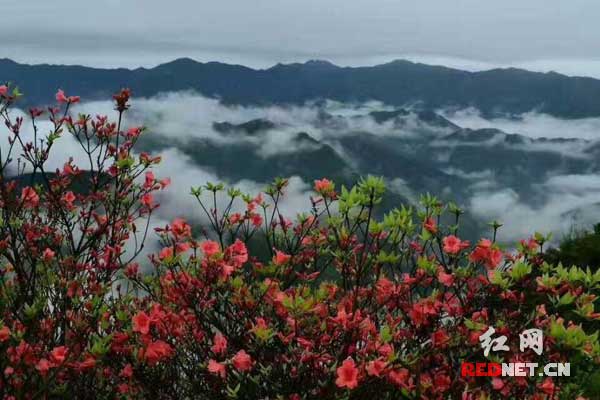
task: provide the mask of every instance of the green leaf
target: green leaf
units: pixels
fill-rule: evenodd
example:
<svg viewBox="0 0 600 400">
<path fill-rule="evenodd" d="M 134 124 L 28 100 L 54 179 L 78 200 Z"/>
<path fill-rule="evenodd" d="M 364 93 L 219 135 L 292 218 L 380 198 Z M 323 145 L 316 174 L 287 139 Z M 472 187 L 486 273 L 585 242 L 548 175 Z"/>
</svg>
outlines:
<svg viewBox="0 0 600 400">
<path fill-rule="evenodd" d="M 391 328 L 387 325 L 385 325 L 381 327 L 380 332 L 380 340 L 384 343 L 388 343 L 392 341 L 393 337 L 391 332 Z"/>
<path fill-rule="evenodd" d="M 574 297 L 570 292 L 566 292 L 563 296 L 560 297 L 559 302 L 558 300 L 559 305 L 567 305 L 572 304 L 575 299 L 575 295 Z"/>
<path fill-rule="evenodd" d="M 512 278 L 517 281 L 521 280 L 532 272 L 532 267 L 528 264 L 523 262 L 519 262 L 515 264 L 514 264 L 509 273 L 511 277 Z"/>
</svg>

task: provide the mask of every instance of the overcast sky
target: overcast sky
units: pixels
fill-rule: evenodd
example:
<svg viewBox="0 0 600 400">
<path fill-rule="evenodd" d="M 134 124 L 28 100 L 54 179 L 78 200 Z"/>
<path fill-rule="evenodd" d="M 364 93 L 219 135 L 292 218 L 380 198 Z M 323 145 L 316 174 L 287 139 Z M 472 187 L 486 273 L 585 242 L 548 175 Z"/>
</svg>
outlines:
<svg viewBox="0 0 600 400">
<path fill-rule="evenodd" d="M 265 67 L 280 62 L 303 61 L 309 59 L 326 59 L 342 65 L 369 65 L 404 58 L 474 70 L 502 66 L 517 66 L 544 71 L 553 69 L 571 75 L 600 76 L 600 0 L 241 0 L 77 0 L 0 0 L 3 18 L 0 27 L 0 56 L 31 63 L 62 63 L 98 66 L 148 67 L 183 56 L 205 61 L 233 62 L 256 67 Z"/>
</svg>

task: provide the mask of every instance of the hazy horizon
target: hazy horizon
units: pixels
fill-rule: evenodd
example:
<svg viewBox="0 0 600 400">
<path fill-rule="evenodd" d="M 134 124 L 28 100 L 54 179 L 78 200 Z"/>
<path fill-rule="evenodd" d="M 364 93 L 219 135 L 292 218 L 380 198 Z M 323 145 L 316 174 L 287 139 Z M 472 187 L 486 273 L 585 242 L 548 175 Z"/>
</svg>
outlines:
<svg viewBox="0 0 600 400">
<path fill-rule="evenodd" d="M 402 59 L 468 70 L 480 70 L 501 67 L 514 67 L 543 72 L 552 70 L 568 75 L 600 77 L 600 43 L 596 39 L 600 31 L 595 16 L 600 15 L 600 3 L 590 0 L 559 1 L 555 0 L 506 1 L 498 3 L 463 0 L 449 3 L 432 0 L 405 2 L 386 0 L 356 0 L 352 2 L 307 0 L 303 2 L 264 0 L 253 2 L 229 0 L 218 3 L 204 3 L 174 0 L 167 4 L 158 0 L 133 1 L 99 0 L 93 4 L 62 0 L 49 3 L 38 0 L 24 2 L 4 2 L 5 15 L 9 16 L 0 28 L 4 40 L 1 55 L 24 63 L 74 64 L 99 67 L 150 67 L 181 57 L 188 57 L 201 61 L 217 61 L 263 68 L 279 63 L 301 62 L 312 59 L 324 59 L 342 66 L 372 65 Z"/>
</svg>

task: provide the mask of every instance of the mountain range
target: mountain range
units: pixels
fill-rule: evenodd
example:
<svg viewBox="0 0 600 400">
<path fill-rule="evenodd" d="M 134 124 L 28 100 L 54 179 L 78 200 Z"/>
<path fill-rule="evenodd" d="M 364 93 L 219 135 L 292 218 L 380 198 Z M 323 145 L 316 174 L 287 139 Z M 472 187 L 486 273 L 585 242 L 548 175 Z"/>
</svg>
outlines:
<svg viewBox="0 0 600 400">
<path fill-rule="evenodd" d="M 511 115 L 534 111 L 565 118 L 600 116 L 600 79 L 566 76 L 554 72 L 540 73 L 511 68 L 472 72 L 399 60 L 380 65 L 364 67 L 340 67 L 325 61 L 310 61 L 305 63 L 279 64 L 267 69 L 257 69 L 215 62 L 201 63 L 185 57 L 148 69 L 102 69 L 79 66 L 47 65 L 25 65 L 6 59 L 0 59 L 0 81 L 10 81 L 16 83 L 26 95 L 25 101 L 27 105 L 47 104 L 58 88 L 90 99 L 106 99 L 120 87 L 130 87 L 137 96 L 149 97 L 162 92 L 191 90 L 206 96 L 220 98 L 224 103 L 249 105 L 286 104 L 301 104 L 310 100 L 329 99 L 347 103 L 374 100 L 399 107 L 409 104 L 418 104 L 426 109 L 475 107 L 485 116 Z"/>
<path fill-rule="evenodd" d="M 201 63 L 188 59 L 181 59 L 149 69 L 100 69 L 78 66 L 26 65 L 0 59 L 0 81 L 14 81 L 25 95 L 21 107 L 50 103 L 58 87 L 89 100 L 106 100 L 120 87 L 130 87 L 136 97 L 149 97 L 168 92 L 190 92 L 159 97 L 156 108 L 148 109 L 145 101 L 136 102 L 134 115 L 151 130 L 140 142 L 141 149 L 154 152 L 175 149 L 192 163 L 190 167 L 208 171 L 219 179 L 231 182 L 249 181 L 265 183 L 278 176 L 297 176 L 309 186 L 313 180 L 327 177 L 339 184 L 351 185 L 361 176 L 371 174 L 385 177 L 390 189 L 384 209 L 403 203 L 416 204 L 419 195 L 428 192 L 470 208 L 474 213 L 466 215 L 462 225 L 465 237 L 475 238 L 488 230 L 489 219 L 511 217 L 518 229 L 506 234 L 509 240 L 538 228 L 567 229 L 573 224 L 596 222 L 600 213 L 598 177 L 600 170 L 600 140 L 535 138 L 494 128 L 472 129 L 451 118 L 452 109 L 474 108 L 490 122 L 495 116 L 517 120 L 525 113 L 533 111 L 568 120 L 600 116 L 600 80 L 512 69 L 471 72 L 401 61 L 370 67 L 339 67 L 325 61 L 313 61 L 301 64 L 281 64 L 262 70 L 213 62 Z M 181 118 L 178 106 L 192 113 L 190 120 L 178 125 L 169 123 Z M 220 108 L 219 118 L 210 113 L 216 102 Z M 205 182 L 183 182 L 185 188 Z M 560 132 L 548 132 L 550 137 L 561 137 Z M 187 103 L 167 104 L 174 100 Z M 234 104 L 248 107 L 227 107 Z"/>
</svg>

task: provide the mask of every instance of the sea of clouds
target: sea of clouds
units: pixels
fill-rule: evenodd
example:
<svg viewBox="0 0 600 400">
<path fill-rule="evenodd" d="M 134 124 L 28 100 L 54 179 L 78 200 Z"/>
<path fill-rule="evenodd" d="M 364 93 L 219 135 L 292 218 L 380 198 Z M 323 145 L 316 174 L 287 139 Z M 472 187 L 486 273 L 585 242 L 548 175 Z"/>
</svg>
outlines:
<svg viewBox="0 0 600 400">
<path fill-rule="evenodd" d="M 280 106 L 260 107 L 224 105 L 216 99 L 207 98 L 193 93 L 169 93 L 146 99 L 135 99 L 125 121 L 127 125 L 143 125 L 148 127 L 147 135 L 157 135 L 174 145 L 159 151 L 164 161 L 154 170 L 158 178 L 171 177 L 172 184 L 160 197 L 161 206 L 152 221 L 152 227 L 164 225 L 176 217 L 183 217 L 195 222 L 203 222 L 202 215 L 194 197 L 190 195 L 190 187 L 212 182 L 224 181 L 247 192 L 256 193 L 264 189 L 267 183 L 248 180 L 232 181 L 210 169 L 197 164 L 179 149 L 194 139 L 202 138 L 226 145 L 232 141 L 247 140 L 260 143 L 260 151 L 254 156 L 267 157 L 273 154 L 300 151 L 291 141 L 293 134 L 302 131 L 308 132 L 312 137 L 337 149 L 342 157 L 346 157 L 337 145 L 335 140 L 351 132 L 367 132 L 377 135 L 390 135 L 409 139 L 419 132 L 418 120 L 412 126 L 410 120 L 400 128 L 390 123 L 378 124 L 366 114 L 372 111 L 394 110 L 381 102 L 370 102 L 362 104 L 343 104 L 331 101 L 310 103 L 303 106 Z M 498 219 L 504 223 L 502 238 L 508 242 L 525 237 L 535 231 L 554 232 L 556 239 L 576 226 L 585 228 L 600 220 L 600 176 L 591 173 L 577 175 L 557 174 L 537 183 L 537 189 L 546 194 L 534 203 L 525 201 L 511 189 L 497 186 L 494 172 L 483 165 L 479 171 L 466 173 L 451 167 L 445 173 L 460 175 L 472 181 L 472 195 L 464 205 L 472 215 L 483 221 Z M 585 155 L 584 150 L 599 138 L 600 118 L 565 120 L 533 112 L 512 118 L 485 119 L 475 108 L 451 112 L 439 109 L 440 114 L 463 128 L 497 128 L 509 133 L 518 133 L 532 139 L 543 138 L 569 138 L 582 140 L 547 144 L 552 151 Z M 279 127 L 272 132 L 244 138 L 219 133 L 213 129 L 213 122 L 243 123 L 256 118 L 268 119 Z M 290 215 L 309 210 L 313 182 L 306 182 L 297 177 L 291 177 L 287 195 L 281 206 L 285 213 Z M 49 161 L 51 169 L 60 168 L 67 157 L 74 157 L 75 162 L 85 169 L 87 160 L 75 139 L 65 132 L 59 140 Z M 112 102 L 85 102 L 77 106 L 75 112 L 116 116 Z M 389 180 L 390 189 L 414 200 L 419 197 L 418 188 L 409 188 L 401 178 Z M 25 119 L 24 126 L 29 126 L 28 116 L 19 110 L 13 110 L 11 117 L 21 116 Z M 32 130 L 26 127 L 22 134 L 24 140 L 32 140 Z M 447 129 L 440 129 L 432 141 L 450 133 Z M 50 124 L 40 124 L 39 133 L 49 132 Z M 6 140 L 0 140 L 0 148 L 5 155 L 8 145 Z M 335 117 L 324 123 L 322 119 L 323 111 Z M 539 143 L 531 146 L 531 151 L 539 151 Z"/>
</svg>

